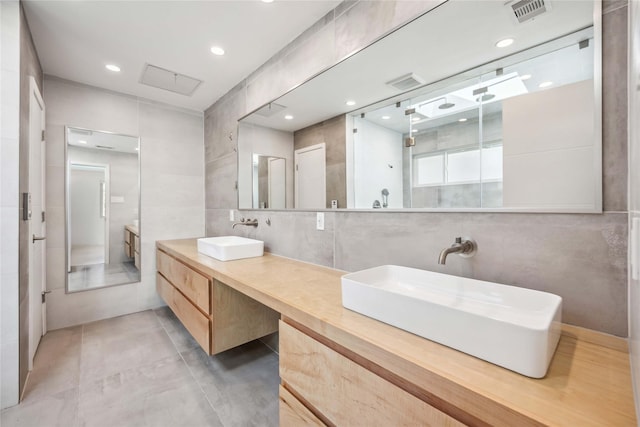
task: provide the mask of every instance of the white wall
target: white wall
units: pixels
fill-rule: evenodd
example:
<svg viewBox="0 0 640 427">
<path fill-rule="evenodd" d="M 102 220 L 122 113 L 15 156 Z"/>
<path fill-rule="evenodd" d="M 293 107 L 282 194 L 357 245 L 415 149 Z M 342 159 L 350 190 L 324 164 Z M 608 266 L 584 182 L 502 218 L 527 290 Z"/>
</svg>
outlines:
<svg viewBox="0 0 640 427">
<path fill-rule="evenodd" d="M 155 240 L 197 237 L 204 235 L 204 173 L 203 118 L 202 114 L 47 76 L 44 87 L 44 99 L 47 109 L 47 133 L 48 137 L 47 168 L 48 235 L 47 244 L 47 288 L 52 291 L 47 300 L 49 330 L 134 312 L 164 305 L 155 290 Z M 65 294 L 64 199 L 64 125 L 140 136 L 141 165 L 141 218 L 140 223 L 142 259 L 141 282 L 71 294 Z"/>
<path fill-rule="evenodd" d="M 354 125 L 357 131 L 353 138 L 353 150 L 354 164 L 353 169 L 355 200 L 355 208 L 371 209 L 375 199 L 383 202 L 381 192 L 384 187 L 389 190 L 388 203 L 388 209 L 403 207 L 403 161 L 402 154 L 403 143 L 402 134 L 380 126 L 360 118 L 355 118 Z"/>
<path fill-rule="evenodd" d="M 19 214 L 19 117 L 20 59 L 19 55 L 20 43 L 20 15 L 18 0 L 2 0 L 0 4 L 0 77 L 1 84 L 0 131 L 1 144 L 0 149 L 0 250 L 0 410 L 17 404 L 19 396 L 19 344 L 18 291 L 19 281 L 18 236 Z"/>
<path fill-rule="evenodd" d="M 239 207 L 244 208 L 252 208 L 252 184 L 253 166 L 252 153 L 284 158 L 286 162 L 286 208 L 293 208 L 293 184 L 294 180 L 293 167 L 294 140 L 293 133 L 271 129 L 251 124 L 241 123 L 239 127 L 238 142 L 239 168 L 238 173 L 238 181 Z"/>
<path fill-rule="evenodd" d="M 632 0 L 629 4 L 629 99 L 629 148 L 629 217 L 630 221 L 629 229 L 640 237 L 640 231 L 636 222 L 636 227 L 633 227 L 633 218 L 640 220 L 640 86 L 640 2 Z M 631 274 L 629 280 L 629 324 L 631 361 L 636 404 L 636 412 L 640 414 L 640 281 Z M 630 244 L 629 257 L 630 255 L 629 265 L 632 270 L 634 266 L 640 271 L 640 238 L 634 248 Z"/>
<path fill-rule="evenodd" d="M 503 207 L 525 208 L 530 206 L 586 210 L 601 206 L 601 182 L 595 178 L 601 175 L 594 172 L 595 159 L 594 142 L 601 140 L 594 133 L 594 127 L 588 124 L 593 122 L 594 108 L 593 80 L 585 80 L 580 82 L 518 96 L 503 100 Z M 554 119 L 562 116 L 562 120 Z"/>
</svg>

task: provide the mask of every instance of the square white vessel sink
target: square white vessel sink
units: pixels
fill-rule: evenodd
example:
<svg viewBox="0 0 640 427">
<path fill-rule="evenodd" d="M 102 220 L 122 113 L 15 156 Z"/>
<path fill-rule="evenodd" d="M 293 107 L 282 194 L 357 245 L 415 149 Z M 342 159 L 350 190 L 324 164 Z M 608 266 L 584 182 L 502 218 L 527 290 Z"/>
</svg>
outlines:
<svg viewBox="0 0 640 427">
<path fill-rule="evenodd" d="M 197 239 L 197 246 L 198 252 L 222 261 L 226 261 L 263 256 L 264 249 L 264 245 L 263 241 L 235 236 L 222 236 L 218 237 L 213 237 Z"/>
<path fill-rule="evenodd" d="M 342 305 L 349 309 L 519 373 L 534 378 L 541 378 L 545 376 L 560 337 L 562 298 L 549 293 L 399 266 L 387 265 L 347 274 L 342 277 Z"/>
</svg>

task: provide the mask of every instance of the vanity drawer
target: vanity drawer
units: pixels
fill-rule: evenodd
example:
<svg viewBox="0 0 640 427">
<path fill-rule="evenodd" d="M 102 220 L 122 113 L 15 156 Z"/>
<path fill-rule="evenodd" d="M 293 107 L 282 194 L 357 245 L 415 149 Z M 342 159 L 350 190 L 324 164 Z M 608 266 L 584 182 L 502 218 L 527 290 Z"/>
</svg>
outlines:
<svg viewBox="0 0 640 427">
<path fill-rule="evenodd" d="M 134 252 L 135 252 L 139 253 L 140 249 L 140 247 L 139 236 L 135 235 L 133 235 L 134 237 L 134 242 L 133 246 Z"/>
<path fill-rule="evenodd" d="M 139 252 L 135 252 L 134 255 L 134 264 L 137 269 L 140 270 L 140 256 Z"/>
<path fill-rule="evenodd" d="M 125 243 L 130 244 L 131 244 L 131 234 L 129 230 L 125 229 L 124 232 L 124 239 Z"/>
<path fill-rule="evenodd" d="M 384 426 L 407 425 L 434 426 L 463 426 L 458 421 L 421 400 L 291 326 L 280 321 L 280 376 L 285 387 L 294 391 L 327 420 L 333 425 L 366 426 Z"/>
<path fill-rule="evenodd" d="M 201 309 L 204 313 L 211 314 L 210 282 L 208 278 L 193 270 L 165 253 L 161 251 L 156 251 L 157 255 L 157 269 L 173 286 L 179 290 L 192 302 Z"/>
<path fill-rule="evenodd" d="M 210 353 L 211 322 L 209 318 L 205 316 L 161 275 L 157 273 L 157 280 L 156 285 L 158 293 L 193 337 L 208 354 Z"/>
<path fill-rule="evenodd" d="M 279 389 L 279 409 L 280 427 L 316 426 L 321 427 L 327 426 L 310 411 L 294 396 L 281 385 Z"/>
<path fill-rule="evenodd" d="M 133 252 L 130 244 L 126 242 L 125 241 L 124 247 L 124 251 L 126 256 L 129 258 L 133 256 Z"/>
</svg>

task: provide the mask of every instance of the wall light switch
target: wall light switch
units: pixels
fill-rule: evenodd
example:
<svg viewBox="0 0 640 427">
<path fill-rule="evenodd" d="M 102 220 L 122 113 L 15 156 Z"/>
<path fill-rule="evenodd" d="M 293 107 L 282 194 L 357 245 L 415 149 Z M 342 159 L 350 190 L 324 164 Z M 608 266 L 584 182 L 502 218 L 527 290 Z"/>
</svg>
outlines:
<svg viewBox="0 0 640 427">
<path fill-rule="evenodd" d="M 230 221 L 234 221 L 234 210 L 232 209 L 230 210 L 229 211 L 229 219 Z"/>
<path fill-rule="evenodd" d="M 324 230 L 324 213 L 318 212 L 317 215 L 316 222 L 316 226 L 317 230 Z"/>
</svg>

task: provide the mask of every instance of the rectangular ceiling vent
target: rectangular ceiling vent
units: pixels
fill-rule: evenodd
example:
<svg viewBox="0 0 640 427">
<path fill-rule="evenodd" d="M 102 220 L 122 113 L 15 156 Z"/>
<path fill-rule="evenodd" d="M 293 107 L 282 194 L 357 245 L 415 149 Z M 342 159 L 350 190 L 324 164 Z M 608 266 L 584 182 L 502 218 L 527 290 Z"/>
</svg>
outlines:
<svg viewBox="0 0 640 427">
<path fill-rule="evenodd" d="M 522 23 L 532 19 L 550 10 L 549 0 L 521 0 L 510 4 L 514 16 L 518 23 Z"/>
<path fill-rule="evenodd" d="M 70 133 L 80 135 L 87 136 L 91 136 L 93 133 L 93 131 L 89 130 L 82 129 L 76 128 L 70 128 L 69 131 Z"/>
<path fill-rule="evenodd" d="M 192 77 L 149 64 L 145 64 L 139 83 L 162 89 L 190 97 L 203 81 Z"/>
<path fill-rule="evenodd" d="M 286 109 L 286 107 L 282 105 L 275 103 L 269 103 L 261 108 L 257 111 L 254 113 L 256 114 L 263 117 L 268 118 Z"/>
<path fill-rule="evenodd" d="M 425 80 L 413 73 L 407 74 L 387 82 L 385 83 L 401 91 L 405 91 L 416 87 L 421 85 L 425 83 Z"/>
</svg>

